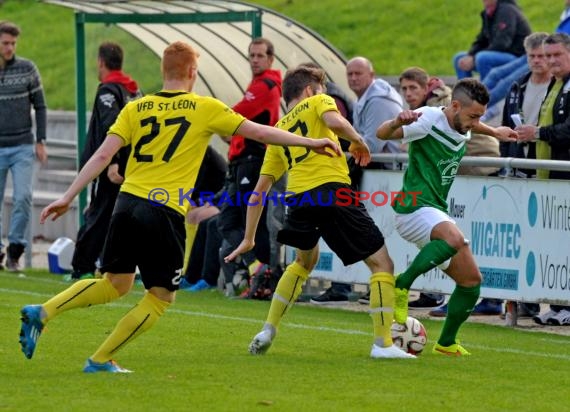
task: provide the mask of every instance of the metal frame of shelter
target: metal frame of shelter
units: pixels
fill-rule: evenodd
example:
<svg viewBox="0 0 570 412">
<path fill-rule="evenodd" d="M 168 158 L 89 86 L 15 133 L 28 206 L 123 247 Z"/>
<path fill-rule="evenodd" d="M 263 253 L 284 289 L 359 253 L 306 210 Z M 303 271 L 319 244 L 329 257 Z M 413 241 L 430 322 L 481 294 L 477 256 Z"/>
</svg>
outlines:
<svg viewBox="0 0 570 412">
<path fill-rule="evenodd" d="M 150 14 L 111 14 L 76 12 L 75 17 L 76 41 L 76 70 L 77 92 L 76 99 L 78 143 L 78 150 L 83 147 L 85 142 L 86 108 L 86 92 L 85 47 L 85 23 L 102 23 L 106 24 L 119 23 L 132 23 L 136 24 L 145 23 L 213 23 L 236 22 L 251 22 L 252 27 L 251 34 L 253 38 L 261 36 L 261 11 L 257 11 L 238 11 L 195 13 L 172 13 Z"/>
<path fill-rule="evenodd" d="M 85 23 L 102 23 L 106 24 L 127 23 L 139 24 L 144 23 L 214 23 L 235 22 L 251 22 L 252 27 L 251 32 L 252 38 L 260 37 L 262 32 L 261 11 L 256 11 L 238 11 L 195 13 L 130 14 L 111 14 L 76 12 L 75 17 L 76 45 L 76 81 L 77 89 L 76 94 L 77 134 L 78 138 L 77 155 L 79 159 L 85 143 L 86 133 L 86 85 L 85 54 Z M 79 210 L 83 210 L 87 202 L 87 194 L 84 189 L 79 197 Z M 82 214 L 79 219 L 83 219 Z"/>
<path fill-rule="evenodd" d="M 76 81 L 77 89 L 76 94 L 77 134 L 78 138 L 77 155 L 79 159 L 85 143 L 86 133 L 86 83 L 85 54 L 85 23 L 102 23 L 106 24 L 119 23 L 211 23 L 236 22 L 251 22 L 252 28 L 252 38 L 261 36 L 261 11 L 229 11 L 227 12 L 195 13 L 129 14 L 111 14 L 76 12 L 75 17 L 76 45 Z M 79 210 L 83 210 L 87 202 L 87 193 L 84 189 L 79 197 Z M 82 213 L 79 220 L 83 220 Z"/>
<path fill-rule="evenodd" d="M 200 53 L 200 64 L 199 79 L 194 89 L 197 93 L 216 97 L 228 104 L 239 101 L 252 77 L 245 52 L 250 38 L 265 35 L 275 44 L 275 57 L 274 68 L 283 71 L 307 61 L 313 61 L 325 69 L 328 78 L 339 86 L 348 96 L 353 96 L 346 80 L 344 55 L 317 33 L 284 15 L 258 5 L 238 0 L 71 0 L 41 0 L 46 3 L 70 8 L 75 10 L 77 83 L 76 99 L 78 156 L 85 142 L 86 130 L 86 71 L 85 58 L 86 24 L 95 23 L 106 25 L 113 24 L 129 33 L 144 44 L 159 57 L 165 47 L 173 41 L 182 39 L 196 46 Z M 86 193 L 82 193 L 79 198 L 80 211 L 84 207 L 87 197 Z M 226 146 L 214 140 L 212 145 L 222 151 Z"/>
</svg>

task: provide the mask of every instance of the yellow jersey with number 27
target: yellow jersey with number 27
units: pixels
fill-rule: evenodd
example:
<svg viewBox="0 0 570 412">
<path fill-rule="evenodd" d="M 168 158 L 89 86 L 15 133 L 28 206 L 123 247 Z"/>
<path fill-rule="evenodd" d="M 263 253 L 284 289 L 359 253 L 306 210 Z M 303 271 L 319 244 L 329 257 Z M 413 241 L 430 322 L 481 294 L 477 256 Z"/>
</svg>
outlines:
<svg viewBox="0 0 570 412">
<path fill-rule="evenodd" d="M 185 215 L 191 203 L 190 196 L 209 141 L 214 133 L 224 136 L 234 135 L 245 118 L 217 99 L 183 91 L 162 90 L 158 93 L 146 96 L 127 104 L 107 133 L 116 135 L 124 141 L 124 145 L 131 145 L 131 152 L 127 164 L 124 181 L 121 187 L 121 191 L 170 207 Z"/>
</svg>

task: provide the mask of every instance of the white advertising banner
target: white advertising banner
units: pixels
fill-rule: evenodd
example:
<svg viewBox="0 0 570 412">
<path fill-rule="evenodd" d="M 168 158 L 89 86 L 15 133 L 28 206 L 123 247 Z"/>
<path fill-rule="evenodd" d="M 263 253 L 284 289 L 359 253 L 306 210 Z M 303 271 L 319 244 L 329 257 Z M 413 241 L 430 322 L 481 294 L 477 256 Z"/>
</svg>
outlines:
<svg viewBox="0 0 570 412">
<path fill-rule="evenodd" d="M 515 300 L 570 304 L 569 243 L 570 235 L 570 184 L 566 181 L 543 181 L 509 178 L 457 176 L 449 195 L 450 215 L 470 242 L 470 247 L 483 275 L 481 296 Z M 385 236 L 389 252 L 394 262 L 396 274 L 403 271 L 418 252 L 416 246 L 405 241 L 397 233 L 394 226 L 394 212 L 388 204 L 382 205 L 384 198 L 401 189 L 403 172 L 378 170 L 368 170 L 364 173 L 361 190 L 374 197 L 376 205 L 369 200 L 363 202 L 371 216 Z M 321 239 L 320 246 L 320 260 L 312 276 L 332 280 L 353 283 L 368 283 L 369 270 L 362 262 L 345 267 Z M 455 283 L 437 268 L 416 279 L 413 289 L 451 293 Z M 289 262 L 293 256 L 293 251 L 289 247 L 286 254 Z"/>
</svg>

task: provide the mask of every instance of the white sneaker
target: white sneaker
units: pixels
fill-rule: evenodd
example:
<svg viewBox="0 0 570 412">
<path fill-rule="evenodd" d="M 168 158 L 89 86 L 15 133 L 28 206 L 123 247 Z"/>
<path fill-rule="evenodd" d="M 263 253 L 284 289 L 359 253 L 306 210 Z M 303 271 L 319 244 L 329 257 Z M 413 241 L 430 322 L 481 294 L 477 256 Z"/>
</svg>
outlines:
<svg viewBox="0 0 570 412">
<path fill-rule="evenodd" d="M 255 336 L 250 344 L 248 348 L 250 354 L 255 355 L 262 355 L 268 350 L 272 343 L 272 337 L 271 333 L 269 329 L 264 329 Z"/>
<path fill-rule="evenodd" d="M 570 311 L 564 309 L 562 310 L 561 310 L 555 315 L 547 319 L 547 323 L 551 325 L 563 326 L 564 325 L 570 325 Z"/>
<path fill-rule="evenodd" d="M 370 355 L 373 358 L 407 358 L 414 359 L 417 357 L 404 351 L 394 345 L 387 347 L 383 348 L 373 343 Z"/>
<path fill-rule="evenodd" d="M 541 325 L 546 325 L 548 324 L 548 320 L 554 317 L 559 313 L 557 312 L 552 310 L 548 310 L 548 311 L 542 314 L 539 314 L 533 317 L 533 320 L 537 323 Z"/>
</svg>

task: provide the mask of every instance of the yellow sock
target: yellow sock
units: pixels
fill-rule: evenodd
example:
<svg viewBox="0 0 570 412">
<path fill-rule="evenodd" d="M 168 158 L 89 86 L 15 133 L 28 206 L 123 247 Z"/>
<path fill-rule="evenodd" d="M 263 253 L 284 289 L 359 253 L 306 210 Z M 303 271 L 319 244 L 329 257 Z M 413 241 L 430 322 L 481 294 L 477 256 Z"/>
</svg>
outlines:
<svg viewBox="0 0 570 412">
<path fill-rule="evenodd" d="M 370 280 L 370 314 L 372 318 L 375 344 L 381 347 L 387 347 L 392 345 L 391 328 L 393 321 L 393 310 L 395 299 L 394 289 L 395 281 L 393 274 L 385 272 L 379 272 L 371 275 Z"/>
<path fill-rule="evenodd" d="M 127 313 L 117 324 L 113 331 L 91 357 L 94 362 L 103 363 L 111 360 L 113 355 L 126 344 L 133 340 L 141 334 L 151 328 L 162 315 L 170 304 L 159 299 L 150 293 L 146 293 L 142 300 Z"/>
<path fill-rule="evenodd" d="M 53 297 L 42 305 L 46 314 L 45 323 L 61 313 L 71 309 L 107 303 L 119 298 L 119 294 L 107 277 L 101 279 L 87 279 L 78 281 L 65 290 Z"/>
<path fill-rule="evenodd" d="M 294 304 L 301 292 L 303 285 L 309 276 L 309 271 L 296 262 L 292 262 L 286 269 L 278 283 L 272 299 L 266 323 L 272 325 L 276 330 L 282 318 L 290 307 Z"/>
<path fill-rule="evenodd" d="M 261 262 L 257 259 L 255 259 L 252 263 L 248 265 L 248 271 L 250 275 L 250 276 L 254 276 L 259 268 L 259 267 L 261 264 Z"/>
</svg>

